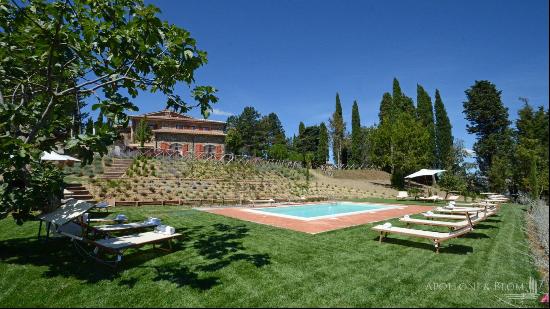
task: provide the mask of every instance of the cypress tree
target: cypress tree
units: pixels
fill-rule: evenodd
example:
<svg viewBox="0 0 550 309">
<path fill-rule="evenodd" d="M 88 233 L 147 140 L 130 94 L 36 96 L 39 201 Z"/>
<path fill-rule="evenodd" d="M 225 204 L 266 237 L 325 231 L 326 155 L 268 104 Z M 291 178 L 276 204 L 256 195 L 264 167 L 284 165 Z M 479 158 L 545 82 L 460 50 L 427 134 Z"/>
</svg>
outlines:
<svg viewBox="0 0 550 309">
<path fill-rule="evenodd" d="M 92 135 L 93 133 L 94 123 L 92 119 L 93 118 L 88 118 L 85 125 L 85 133 L 88 135 Z"/>
<path fill-rule="evenodd" d="M 451 156 L 453 144 L 452 127 L 438 89 L 436 89 L 435 98 L 435 132 L 436 140 L 437 160 L 439 168 L 449 168 L 452 163 L 452 159 Z"/>
<path fill-rule="evenodd" d="M 393 105 L 392 104 L 392 95 L 387 92 L 383 94 L 383 96 L 382 100 L 380 104 L 379 119 L 380 124 L 382 124 L 384 120 L 384 118 L 391 118 Z"/>
<path fill-rule="evenodd" d="M 431 99 L 429 95 L 421 85 L 417 84 L 417 117 L 420 122 L 427 130 L 430 136 L 430 141 L 428 146 L 427 144 L 427 150 L 429 154 L 430 158 L 431 167 L 437 166 L 437 150 L 435 131 L 434 118 L 433 107 Z"/>
<path fill-rule="evenodd" d="M 395 77 L 393 80 L 393 91 L 392 98 L 393 102 L 392 104 L 394 109 L 398 111 L 402 111 L 414 115 L 415 111 L 414 101 L 409 97 L 405 96 L 402 91 L 398 80 Z"/>
<path fill-rule="evenodd" d="M 337 92 L 336 97 L 335 111 L 332 116 L 329 122 L 331 129 L 331 133 L 333 144 L 333 154 L 335 163 L 340 167 L 341 161 L 341 157 L 343 148 L 343 144 L 345 128 L 345 124 L 343 120 L 342 106 L 340 100 L 339 95 Z"/>
<path fill-rule="evenodd" d="M 327 161 L 329 156 L 329 141 L 328 130 L 324 122 L 321 122 L 321 123 L 319 127 L 319 142 L 316 155 L 316 160 L 317 164 L 326 164 Z"/>
<path fill-rule="evenodd" d="M 95 122 L 96 131 L 100 129 L 103 125 L 103 114 L 101 110 L 98 115 L 98 117 L 96 123 Z"/>
<path fill-rule="evenodd" d="M 398 110 L 402 110 L 403 105 L 403 95 L 400 86 L 399 81 L 395 78 L 393 79 L 392 94 L 392 104 L 393 108 Z"/>
<path fill-rule="evenodd" d="M 303 122 L 300 122 L 299 124 L 299 128 L 298 132 L 299 136 L 301 136 L 305 130 L 305 126 Z"/>
<path fill-rule="evenodd" d="M 351 144 L 351 154 L 350 163 L 360 165 L 362 160 L 361 161 L 362 153 L 362 133 L 360 121 L 360 116 L 357 102 L 354 101 L 352 109 L 352 121 Z"/>
</svg>

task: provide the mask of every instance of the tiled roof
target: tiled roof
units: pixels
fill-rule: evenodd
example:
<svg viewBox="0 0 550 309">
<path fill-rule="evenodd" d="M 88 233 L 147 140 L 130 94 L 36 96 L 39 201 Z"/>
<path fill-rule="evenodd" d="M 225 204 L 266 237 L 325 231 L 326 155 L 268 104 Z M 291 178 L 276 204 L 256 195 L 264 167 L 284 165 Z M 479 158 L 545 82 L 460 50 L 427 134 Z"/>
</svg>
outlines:
<svg viewBox="0 0 550 309">
<path fill-rule="evenodd" d="M 224 132 L 220 131 L 212 130 L 208 131 L 204 130 L 192 130 L 186 129 L 166 128 L 161 128 L 151 130 L 155 133 L 164 133 L 181 134 L 202 135 L 223 136 L 227 135 Z"/>
<path fill-rule="evenodd" d="M 173 121 L 182 120 L 187 120 L 201 122 L 221 123 L 225 123 L 224 121 L 210 120 L 206 119 L 194 118 L 190 116 L 178 113 L 168 110 L 160 111 L 142 114 L 143 115 L 134 115 L 128 116 L 132 119 L 140 119 L 147 116 L 147 119 L 158 120 L 175 120 Z"/>
</svg>

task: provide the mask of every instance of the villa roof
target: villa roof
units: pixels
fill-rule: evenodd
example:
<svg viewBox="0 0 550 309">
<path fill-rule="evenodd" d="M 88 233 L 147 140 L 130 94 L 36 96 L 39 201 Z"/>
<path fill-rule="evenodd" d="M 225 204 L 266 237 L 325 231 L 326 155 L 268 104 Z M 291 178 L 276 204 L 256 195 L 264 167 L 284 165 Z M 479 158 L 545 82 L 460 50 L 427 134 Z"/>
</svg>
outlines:
<svg viewBox="0 0 550 309">
<path fill-rule="evenodd" d="M 204 130 L 193 130 L 187 129 L 167 128 L 161 128 L 157 129 L 153 129 L 152 132 L 157 133 L 162 133 L 181 134 L 202 135 L 219 136 L 223 136 L 227 135 L 225 133 L 221 131 L 211 130 L 208 131 Z"/>
<path fill-rule="evenodd" d="M 226 122 L 222 121 L 212 120 L 196 118 L 190 116 L 165 109 L 165 110 L 154 112 L 147 113 L 139 115 L 134 115 L 128 116 L 132 119 L 140 119 L 146 117 L 149 119 L 158 120 L 170 120 L 174 121 L 181 120 L 188 120 L 200 122 L 204 122 L 217 123 L 223 124 Z"/>
</svg>

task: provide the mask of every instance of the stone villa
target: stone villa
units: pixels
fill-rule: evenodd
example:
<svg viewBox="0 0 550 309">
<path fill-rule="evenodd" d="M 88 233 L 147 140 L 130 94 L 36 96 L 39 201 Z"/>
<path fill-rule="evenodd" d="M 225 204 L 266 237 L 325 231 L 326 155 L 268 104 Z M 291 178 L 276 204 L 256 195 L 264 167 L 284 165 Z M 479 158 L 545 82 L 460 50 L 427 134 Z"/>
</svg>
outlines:
<svg viewBox="0 0 550 309">
<path fill-rule="evenodd" d="M 225 151 L 224 143 L 225 139 L 225 122 L 219 121 L 195 118 L 168 110 L 155 112 L 134 116 L 130 116 L 130 124 L 128 129 L 120 135 L 123 137 L 124 145 L 130 148 L 135 148 L 139 147 L 139 142 L 135 140 L 134 133 L 141 119 L 145 118 L 152 132 L 152 138 L 149 142 L 144 144 L 144 147 L 162 150 L 169 150 L 176 151 L 183 155 L 193 154 L 198 155 L 215 155 L 219 157 L 224 155 Z"/>
</svg>

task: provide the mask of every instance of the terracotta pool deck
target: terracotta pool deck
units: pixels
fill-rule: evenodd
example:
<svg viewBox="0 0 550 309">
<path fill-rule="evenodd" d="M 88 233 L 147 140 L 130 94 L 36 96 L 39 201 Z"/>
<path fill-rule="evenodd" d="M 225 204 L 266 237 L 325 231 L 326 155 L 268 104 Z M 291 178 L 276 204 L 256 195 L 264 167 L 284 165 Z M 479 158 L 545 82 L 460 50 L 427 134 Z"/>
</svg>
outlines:
<svg viewBox="0 0 550 309">
<path fill-rule="evenodd" d="M 352 214 L 344 216 L 307 221 L 257 213 L 248 211 L 249 208 L 231 208 L 201 209 L 204 211 L 211 213 L 251 222 L 312 234 L 315 234 L 354 226 L 377 222 L 428 211 L 434 208 L 433 206 L 408 205 L 396 204 L 387 204 L 375 203 L 382 205 L 399 207 L 386 210 L 367 213 Z"/>
</svg>

